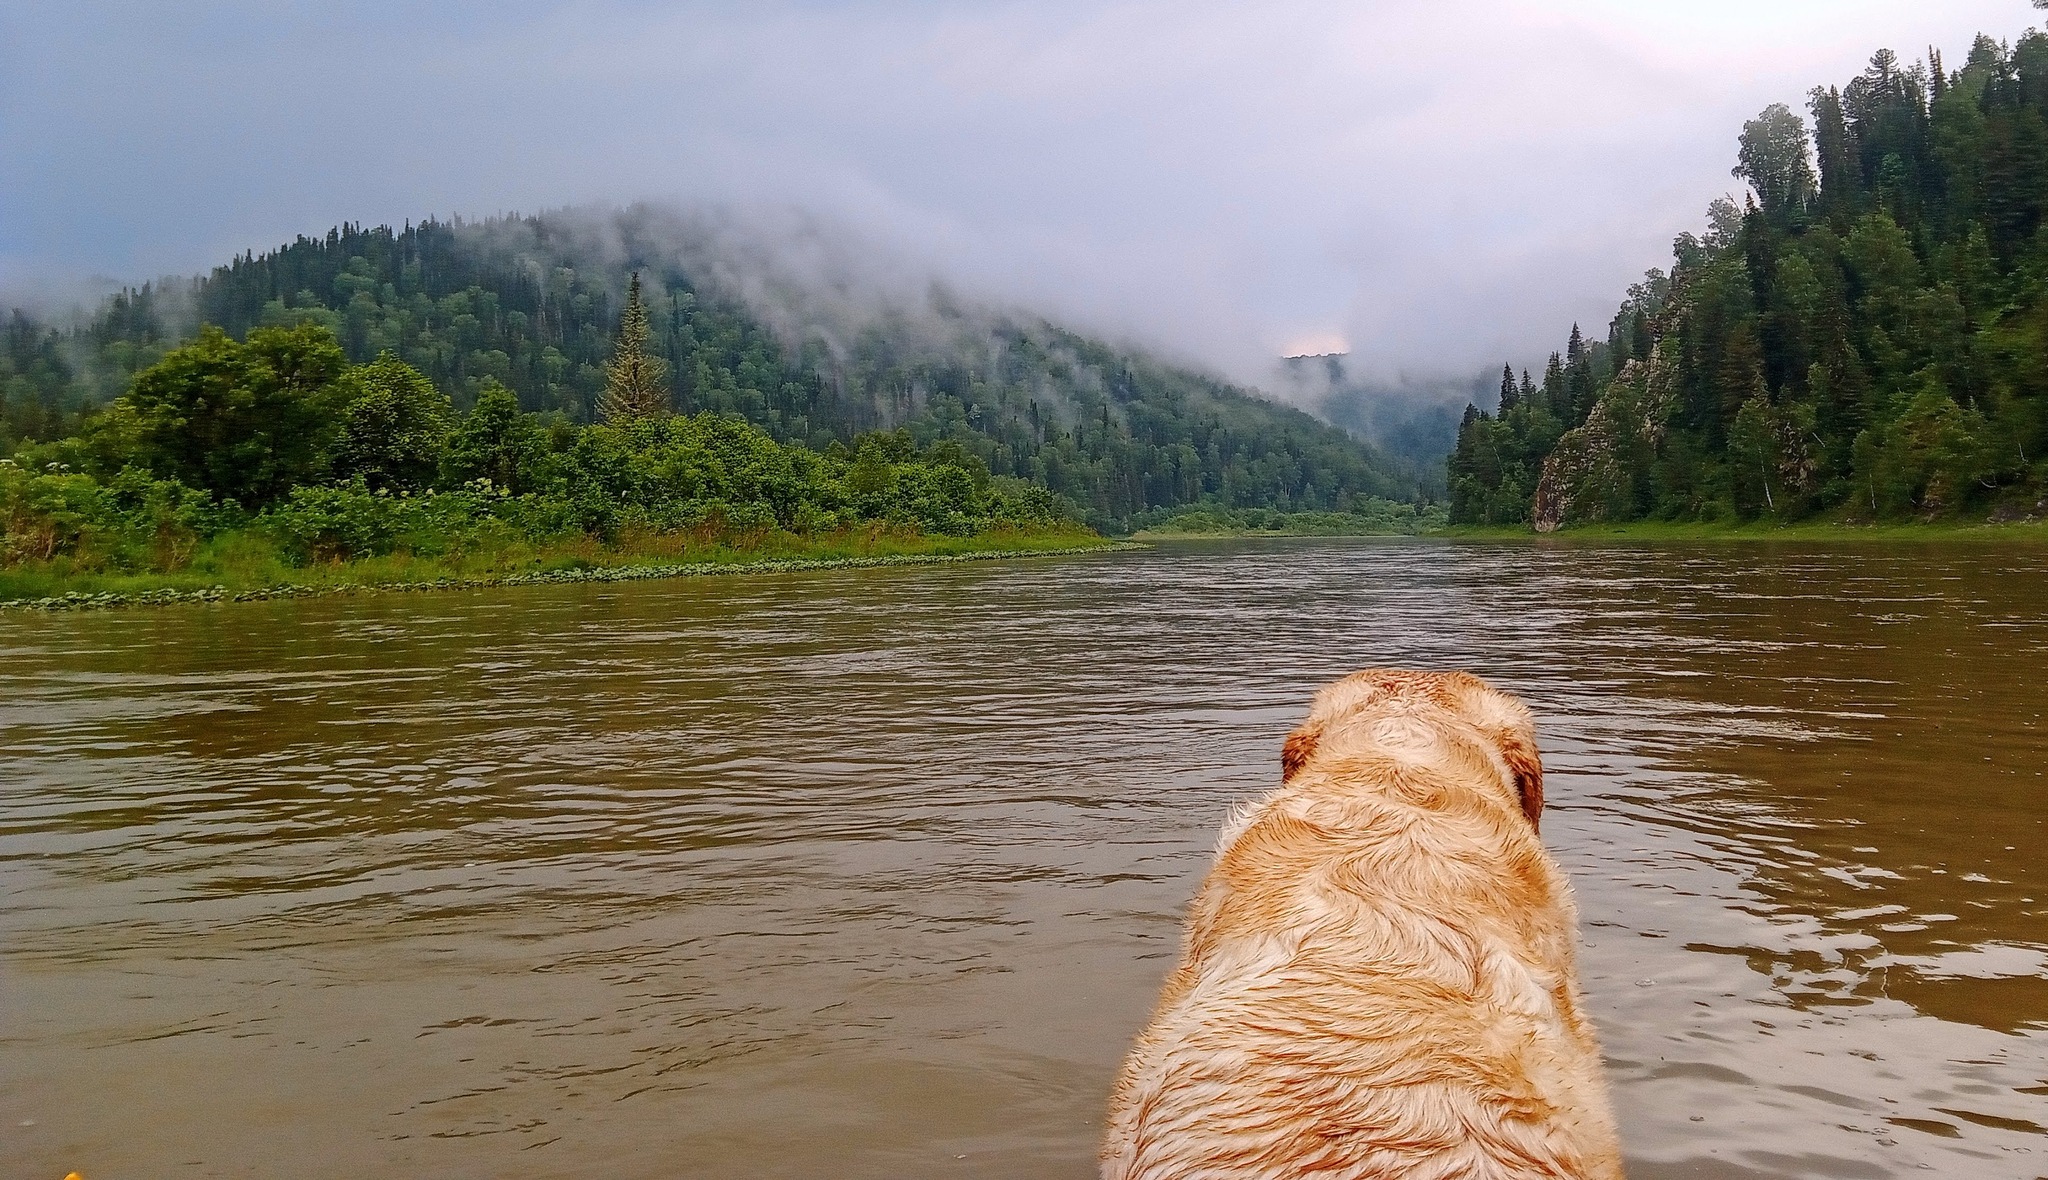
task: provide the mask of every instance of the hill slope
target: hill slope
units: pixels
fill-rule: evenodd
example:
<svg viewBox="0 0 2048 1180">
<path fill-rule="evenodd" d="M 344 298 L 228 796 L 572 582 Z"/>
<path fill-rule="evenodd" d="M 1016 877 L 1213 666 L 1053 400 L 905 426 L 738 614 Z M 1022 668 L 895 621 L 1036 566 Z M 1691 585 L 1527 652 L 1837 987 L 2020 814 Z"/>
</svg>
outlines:
<svg viewBox="0 0 2048 1180">
<path fill-rule="evenodd" d="M 1449 471 L 1455 522 L 1562 524 L 1657 517 L 1671 520 L 2015 516 L 2042 512 L 2048 472 L 2048 37 L 2032 31 L 2009 49 L 1981 36 L 1960 69 L 1947 72 L 1938 54 L 1909 67 L 1885 50 L 1847 86 L 1811 92 L 1812 126 L 1780 104 L 1743 128 L 1737 172 L 1755 193 L 1744 208 L 1718 200 L 1705 236 L 1681 235 L 1671 276 L 1655 272 L 1631 291 L 1602 342 L 1574 333 L 1541 382 L 1508 374 L 1497 415 L 1467 409 Z"/>
<path fill-rule="evenodd" d="M 208 322 L 239 338 L 253 327 L 314 319 L 330 327 L 356 363 L 390 349 L 465 405 L 486 378 L 512 387 L 524 408 L 588 422 L 601 393 L 628 272 L 644 273 L 654 352 L 665 360 L 675 409 L 735 412 L 782 440 L 820 447 L 862 432 L 905 428 L 920 445 L 950 437 L 999 474 L 1029 479 L 1068 497 L 1099 527 L 1127 528 L 1185 505 L 1339 511 L 1372 497 L 1414 499 L 1419 486 L 1367 446 L 1319 420 L 1215 379 L 1030 318 L 959 307 L 939 292 L 890 303 L 833 275 L 797 275 L 704 219 L 641 206 L 618 214 L 576 211 L 465 224 L 432 222 L 400 229 L 345 226 L 262 255 L 246 254 L 202 279 L 143 287 L 112 299 L 90 321 L 63 331 L 14 315 L 0 356 L 0 445 L 62 432 L 80 409 L 118 396 L 134 373 Z"/>
</svg>

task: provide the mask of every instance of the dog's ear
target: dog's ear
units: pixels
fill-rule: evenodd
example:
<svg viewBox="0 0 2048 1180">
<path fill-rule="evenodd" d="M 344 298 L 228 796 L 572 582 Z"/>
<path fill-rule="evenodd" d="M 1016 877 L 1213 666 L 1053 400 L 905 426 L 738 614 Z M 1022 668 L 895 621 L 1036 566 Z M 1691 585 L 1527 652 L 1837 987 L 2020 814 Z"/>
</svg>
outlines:
<svg viewBox="0 0 2048 1180">
<path fill-rule="evenodd" d="M 1311 758 L 1319 741 L 1321 730 L 1320 726 L 1311 726 L 1305 724 L 1290 733 L 1283 744 L 1281 760 L 1282 764 L 1282 783 L 1289 781 Z"/>
<path fill-rule="evenodd" d="M 1522 810 L 1533 829 L 1539 829 L 1544 802 L 1543 769 L 1540 754 L 1532 740 L 1519 734 L 1512 734 L 1501 739 L 1502 754 L 1512 776 Z"/>
</svg>

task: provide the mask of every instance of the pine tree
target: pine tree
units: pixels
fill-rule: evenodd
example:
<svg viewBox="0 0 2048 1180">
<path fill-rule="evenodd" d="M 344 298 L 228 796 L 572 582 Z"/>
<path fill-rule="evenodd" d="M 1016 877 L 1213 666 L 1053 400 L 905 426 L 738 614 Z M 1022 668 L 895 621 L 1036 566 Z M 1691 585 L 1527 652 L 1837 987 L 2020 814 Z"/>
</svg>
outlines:
<svg viewBox="0 0 2048 1180">
<path fill-rule="evenodd" d="M 663 382 L 666 372 L 666 363 L 648 352 L 649 327 L 638 271 L 632 274 L 613 358 L 606 368 L 607 384 L 599 409 L 606 421 L 619 423 L 656 417 L 671 411 L 670 396 Z"/>
<path fill-rule="evenodd" d="M 1519 400 L 1519 391 L 1511 365 L 1504 365 L 1500 390 L 1500 398 L 1498 412 L 1501 417 L 1505 417 L 1516 405 Z"/>
</svg>

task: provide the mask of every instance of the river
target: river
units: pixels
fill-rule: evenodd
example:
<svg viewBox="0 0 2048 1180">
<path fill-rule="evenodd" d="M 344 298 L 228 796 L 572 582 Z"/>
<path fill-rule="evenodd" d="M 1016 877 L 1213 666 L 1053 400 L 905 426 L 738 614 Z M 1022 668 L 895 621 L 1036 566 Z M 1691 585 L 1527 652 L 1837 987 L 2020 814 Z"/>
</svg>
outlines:
<svg viewBox="0 0 2048 1180">
<path fill-rule="evenodd" d="M 0 1160 L 8 1177 L 463 1177 L 1087 1177 L 1110 1076 L 1176 952 L 1177 922 L 1229 806 L 1275 783 L 1279 742 L 1321 682 L 1369 664 L 1471 668 L 1526 696 L 1538 712 L 1549 777 L 1544 837 L 1573 879 L 1585 924 L 1581 966 L 1635 1177 L 2048 1177 L 2048 757 L 2048 551 L 2029 547 L 1489 544 L 1393 540 L 1175 545 L 1067 559 L 0 618 Z"/>
</svg>

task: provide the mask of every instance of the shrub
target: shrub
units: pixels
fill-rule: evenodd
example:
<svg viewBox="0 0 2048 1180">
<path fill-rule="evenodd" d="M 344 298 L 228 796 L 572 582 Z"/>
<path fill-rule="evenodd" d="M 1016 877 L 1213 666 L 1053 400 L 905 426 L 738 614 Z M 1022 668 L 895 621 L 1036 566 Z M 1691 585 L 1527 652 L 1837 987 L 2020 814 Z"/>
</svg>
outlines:
<svg viewBox="0 0 2048 1180">
<path fill-rule="evenodd" d="M 298 488 L 261 520 L 289 561 L 297 564 L 383 555 L 401 550 L 424 555 L 436 555 L 476 546 L 487 539 L 507 539 L 518 531 L 494 519 L 496 494 L 487 486 L 412 495 L 372 489 L 360 479 L 347 485 Z"/>
</svg>

